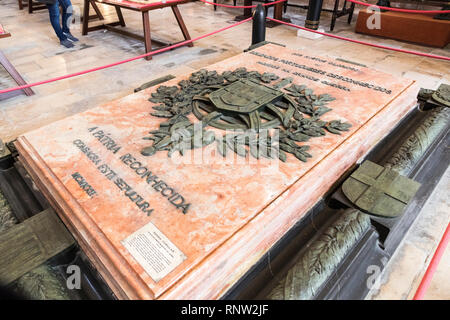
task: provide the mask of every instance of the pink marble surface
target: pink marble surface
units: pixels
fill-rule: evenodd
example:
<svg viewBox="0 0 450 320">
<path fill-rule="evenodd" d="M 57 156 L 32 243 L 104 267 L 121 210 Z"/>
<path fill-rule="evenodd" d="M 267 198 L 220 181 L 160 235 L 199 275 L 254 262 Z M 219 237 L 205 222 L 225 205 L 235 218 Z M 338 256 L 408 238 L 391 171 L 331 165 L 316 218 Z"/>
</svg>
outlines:
<svg viewBox="0 0 450 320">
<path fill-rule="evenodd" d="M 322 116 L 323 120 L 340 119 L 353 125 L 351 130 L 340 135 L 328 135 L 308 141 L 313 158 L 305 164 L 289 155 L 286 163 L 279 162 L 276 167 L 270 160 L 258 160 L 247 164 L 219 161 L 215 154 L 215 144 L 203 149 L 203 163 L 184 164 L 178 156 L 169 161 L 164 151 L 150 157 L 144 157 L 138 152 L 149 143 L 141 139 L 162 120 L 149 116 L 152 103 L 147 101 L 154 87 L 30 132 L 19 138 L 19 150 L 31 169 L 46 189 L 62 218 L 71 229 L 120 298 L 218 298 L 250 268 L 329 188 L 340 175 L 354 165 L 359 158 L 390 130 L 395 123 L 412 107 L 417 88 L 411 88 L 413 82 L 361 67 L 349 65 L 359 70 L 354 71 L 338 67 L 323 62 L 293 55 L 294 51 L 273 45 L 267 45 L 255 51 L 281 59 L 277 62 L 245 53 L 207 68 L 222 71 L 244 66 L 251 70 L 274 72 L 282 77 L 292 76 L 295 84 L 305 84 L 317 94 L 328 93 L 337 98 L 328 105 L 334 110 Z M 128 252 L 120 242 L 150 221 L 186 255 L 187 259 L 160 281 L 155 282 Z M 150 216 L 145 215 L 109 180 L 98 172 L 97 168 L 72 142 L 79 138 L 131 186 L 149 202 L 154 211 Z M 187 214 L 182 213 L 120 161 L 119 156 L 129 153 L 184 197 L 191 205 Z M 280 63 L 282 59 L 391 89 L 391 95 Z M 97 127 L 108 133 L 121 148 L 116 154 L 109 151 L 87 130 L 92 127 Z M 90 198 L 70 176 L 78 171 L 98 193 Z M 350 93 L 324 84 L 293 75 L 292 72 L 298 72 L 351 88 Z M 257 63 L 269 63 L 280 67 L 277 71 Z M 182 79 L 176 78 L 166 85 L 175 84 Z"/>
</svg>

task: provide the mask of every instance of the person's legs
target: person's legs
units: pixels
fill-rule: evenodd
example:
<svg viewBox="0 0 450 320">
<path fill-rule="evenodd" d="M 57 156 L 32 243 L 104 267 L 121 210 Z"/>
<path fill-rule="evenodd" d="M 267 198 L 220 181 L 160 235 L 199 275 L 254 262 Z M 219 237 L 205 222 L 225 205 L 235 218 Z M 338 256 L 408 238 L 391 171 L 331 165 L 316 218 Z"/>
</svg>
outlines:
<svg viewBox="0 0 450 320">
<path fill-rule="evenodd" d="M 63 33 L 60 22 L 59 1 L 58 0 L 53 4 L 47 4 L 47 7 L 49 11 L 50 21 L 55 32 L 59 39 L 61 44 L 67 48 L 70 48 L 74 46 L 70 40 L 69 42 L 67 35 Z"/>
<path fill-rule="evenodd" d="M 47 4 L 48 12 L 49 10 L 50 21 L 53 28 L 57 36 L 60 40 L 61 41 L 66 40 L 67 38 L 63 33 L 63 31 L 60 24 L 60 19 L 59 4 L 57 0 L 54 4 Z"/>
<path fill-rule="evenodd" d="M 70 0 L 58 0 L 60 7 L 61 5 L 62 11 L 62 30 L 64 34 L 69 40 L 73 41 L 77 41 L 79 40 L 72 35 L 71 35 L 69 26 L 71 22 L 72 12 L 73 14 L 73 8 Z"/>
<path fill-rule="evenodd" d="M 60 7 L 61 5 L 62 11 L 62 31 L 65 33 L 70 33 L 69 25 L 70 23 L 70 17 L 71 19 L 73 9 L 72 8 L 71 1 L 69 0 L 58 0 Z"/>
</svg>

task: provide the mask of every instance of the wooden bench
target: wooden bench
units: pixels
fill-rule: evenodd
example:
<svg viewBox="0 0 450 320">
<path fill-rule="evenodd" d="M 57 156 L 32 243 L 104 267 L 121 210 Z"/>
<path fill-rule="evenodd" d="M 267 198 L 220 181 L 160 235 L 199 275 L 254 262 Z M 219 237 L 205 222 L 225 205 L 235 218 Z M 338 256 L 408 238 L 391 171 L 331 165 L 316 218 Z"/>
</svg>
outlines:
<svg viewBox="0 0 450 320">
<path fill-rule="evenodd" d="M 0 283 L 3 285 L 8 285 L 26 273 L 37 267 L 56 255 L 70 247 L 75 245 L 75 241 L 53 210 L 49 208 L 29 218 L 23 222 L 12 227 L 0 235 Z"/>
<path fill-rule="evenodd" d="M 401 12 L 397 12 L 389 11 L 380 13 L 381 25 L 380 29 L 369 29 L 367 21 L 373 13 L 365 10 L 360 10 L 358 16 L 357 23 L 355 29 L 356 32 L 370 35 L 377 36 L 429 46 L 443 48 L 450 42 L 450 21 L 444 20 L 433 19 L 434 14 L 413 14 Z"/>
<path fill-rule="evenodd" d="M 0 63 L 15 81 L 19 86 L 26 85 L 26 83 L 22 77 L 19 73 L 10 62 L 0 49 Z M 29 97 L 35 93 L 29 88 L 25 88 L 25 89 L 13 91 L 8 93 L 0 94 L 0 101 L 16 96 L 23 93 Z M 0 23 L 0 39 L 10 37 L 11 34 L 5 31 Z"/>
</svg>

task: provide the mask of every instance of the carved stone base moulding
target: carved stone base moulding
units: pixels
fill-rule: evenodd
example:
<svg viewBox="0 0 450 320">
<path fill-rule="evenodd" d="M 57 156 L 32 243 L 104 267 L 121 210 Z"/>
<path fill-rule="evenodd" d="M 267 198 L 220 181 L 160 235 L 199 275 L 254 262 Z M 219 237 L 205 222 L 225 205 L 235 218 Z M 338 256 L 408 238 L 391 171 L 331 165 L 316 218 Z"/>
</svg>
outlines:
<svg viewBox="0 0 450 320">
<path fill-rule="evenodd" d="M 413 82 L 363 67 L 269 44 L 210 66 L 207 70 L 179 77 L 157 87 L 153 87 L 54 123 L 21 136 L 16 143 L 21 159 L 34 179 L 117 297 L 123 299 L 218 299 L 235 284 L 330 188 L 341 175 L 354 166 L 361 157 L 391 130 L 400 119 L 415 106 L 418 89 Z M 215 140 L 230 132 L 223 130 L 237 123 L 260 134 L 261 126 L 270 126 L 270 141 L 275 140 L 274 130 L 279 130 L 277 156 L 260 157 L 249 150 L 252 144 L 250 138 L 233 138 L 226 154 L 220 152 L 221 144 Z M 174 148 L 174 126 L 192 131 L 208 132 L 197 142 L 192 140 L 189 148 Z M 207 91 L 191 92 L 192 101 L 184 101 L 179 91 L 194 87 L 193 83 L 208 86 Z"/>
</svg>

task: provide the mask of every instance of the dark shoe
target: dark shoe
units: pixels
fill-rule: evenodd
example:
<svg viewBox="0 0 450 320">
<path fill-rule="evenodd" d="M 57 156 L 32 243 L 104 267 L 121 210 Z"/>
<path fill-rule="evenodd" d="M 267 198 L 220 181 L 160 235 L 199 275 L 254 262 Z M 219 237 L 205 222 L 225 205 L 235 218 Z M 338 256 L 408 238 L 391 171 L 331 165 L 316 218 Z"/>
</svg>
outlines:
<svg viewBox="0 0 450 320">
<path fill-rule="evenodd" d="M 73 43 L 67 39 L 63 40 L 60 41 L 61 45 L 65 46 L 66 48 L 70 48 L 74 47 Z"/>
<path fill-rule="evenodd" d="M 73 34 L 67 33 L 63 33 L 67 38 L 69 40 L 73 42 L 76 42 L 80 40 L 72 35 Z"/>
</svg>

